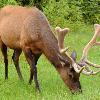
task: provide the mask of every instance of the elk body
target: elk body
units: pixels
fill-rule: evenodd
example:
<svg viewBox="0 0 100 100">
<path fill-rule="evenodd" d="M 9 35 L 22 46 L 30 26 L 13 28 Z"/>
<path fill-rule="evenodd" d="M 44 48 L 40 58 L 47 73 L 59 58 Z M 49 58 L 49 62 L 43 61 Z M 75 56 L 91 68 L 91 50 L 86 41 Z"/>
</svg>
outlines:
<svg viewBox="0 0 100 100">
<path fill-rule="evenodd" d="M 74 57 L 72 53 L 72 58 L 66 53 L 64 53 L 65 52 L 63 44 L 64 43 L 60 43 L 64 41 L 64 36 L 60 37 L 61 35 L 58 34 L 58 40 L 55 37 L 46 18 L 44 14 L 36 8 L 29 8 L 18 6 L 8 6 L 3 8 L 0 11 L 0 30 L 1 44 L 15 50 L 17 55 L 17 58 L 19 58 L 21 51 L 23 51 L 25 55 L 26 59 L 30 66 L 30 77 L 29 82 L 31 83 L 34 75 L 34 79 L 35 83 L 37 89 L 40 90 L 38 81 L 37 76 L 37 66 L 36 68 L 37 62 L 41 54 L 44 54 L 51 63 L 53 64 L 60 75 L 65 84 L 69 87 L 70 90 L 76 91 L 82 88 L 79 81 L 80 73 L 83 69 L 84 68 L 80 68 L 78 64 L 75 62 L 76 58 L 74 53 Z M 63 53 L 59 52 L 62 51 L 64 50 L 64 52 Z M 65 33 L 62 34 L 65 35 Z M 63 38 L 63 39 L 61 39 L 59 38 Z M 18 62 L 17 63 L 18 65 Z"/>
</svg>

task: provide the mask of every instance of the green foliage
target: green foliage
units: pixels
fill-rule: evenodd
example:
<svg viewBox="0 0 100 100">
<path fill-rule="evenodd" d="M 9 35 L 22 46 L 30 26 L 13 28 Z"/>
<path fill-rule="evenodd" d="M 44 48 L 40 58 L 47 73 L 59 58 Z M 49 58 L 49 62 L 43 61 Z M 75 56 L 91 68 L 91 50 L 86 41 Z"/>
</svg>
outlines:
<svg viewBox="0 0 100 100">
<path fill-rule="evenodd" d="M 56 26 L 54 25 L 59 25 L 60 22 L 61 27 L 63 24 L 63 26 L 67 25 L 65 23 L 73 23 L 71 22 L 75 23 L 80 22 L 78 23 L 82 22 L 90 24 L 99 23 L 100 23 L 100 1 L 98 0 L 87 0 L 89 1 L 85 0 L 39 0 L 41 1 L 40 3 L 44 11 L 44 12 L 48 17 L 52 24 L 52 25 Z M 29 0 L 34 2 L 36 0 Z M 66 21 L 67 19 L 67 22 Z"/>
<path fill-rule="evenodd" d="M 76 23 L 77 21 L 79 22 L 90 23 L 88 24 L 100 23 L 100 0 L 40 0 L 41 2 L 40 1 L 42 8 L 43 6 L 44 11 L 50 20 L 52 20 L 58 18 L 58 20 L 60 19 L 64 20 L 68 20 L 70 22 Z M 54 22 L 57 24 L 59 23 Z M 50 18 L 52 17 L 53 19 Z"/>
<path fill-rule="evenodd" d="M 14 5 L 18 3 L 14 0 L 0 0 L 0 8 L 6 5 Z"/>
<path fill-rule="evenodd" d="M 71 7 L 73 5 L 79 7 L 80 11 L 81 9 L 82 18 L 86 24 L 87 23 L 93 24 L 96 23 L 100 23 L 100 0 L 68 0 L 68 3 Z"/>
<path fill-rule="evenodd" d="M 31 6 L 35 5 L 34 4 L 34 0 L 16 0 L 19 4 L 23 6 L 30 5 L 31 2 L 32 5 Z"/>
<path fill-rule="evenodd" d="M 87 23 L 93 24 L 96 23 L 100 23 L 100 0 L 91 0 L 89 1 L 85 0 L 81 2 L 80 7 L 80 8 L 82 12 L 84 22 Z"/>
</svg>

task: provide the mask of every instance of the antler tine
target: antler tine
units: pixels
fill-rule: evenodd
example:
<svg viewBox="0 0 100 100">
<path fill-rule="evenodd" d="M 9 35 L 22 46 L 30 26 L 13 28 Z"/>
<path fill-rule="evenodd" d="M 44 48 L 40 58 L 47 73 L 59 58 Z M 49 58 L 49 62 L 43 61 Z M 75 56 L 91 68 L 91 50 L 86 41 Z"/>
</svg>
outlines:
<svg viewBox="0 0 100 100">
<path fill-rule="evenodd" d="M 91 66 L 96 68 L 100 68 L 100 65 L 93 63 L 88 60 L 84 62 L 88 63 L 87 64 Z"/>
<path fill-rule="evenodd" d="M 57 34 L 58 42 L 58 43 L 60 50 L 64 49 L 64 39 L 65 35 L 69 32 L 69 28 L 67 28 L 61 29 L 60 27 L 56 27 L 55 30 Z"/>
<path fill-rule="evenodd" d="M 85 70 L 87 71 L 83 70 L 82 73 L 86 75 L 95 75 L 99 73 L 100 71 L 100 70 L 95 72 L 92 70 L 89 71 Z"/>
<path fill-rule="evenodd" d="M 96 45 L 100 45 L 100 42 L 96 42 L 96 40 L 99 36 L 100 38 L 100 25 L 99 24 L 95 24 L 94 26 L 95 30 L 95 33 L 93 37 L 90 41 L 85 47 L 83 51 L 83 55 L 82 56 L 81 61 L 86 63 L 91 66 L 93 66 L 97 68 L 100 68 L 100 65 L 95 64 L 90 62 L 90 61 L 87 60 L 87 56 L 89 49 Z"/>
<path fill-rule="evenodd" d="M 84 63 L 83 66 L 80 62 L 79 65 L 84 67 L 84 69 L 80 72 L 83 72 L 81 73 L 89 76 L 90 75 L 95 75 L 99 73 L 100 71 L 100 70 L 95 72 L 92 70 L 91 70 L 89 66 L 85 66 L 88 65 Z"/>
<path fill-rule="evenodd" d="M 96 42 L 94 46 L 99 46 L 100 44 L 100 42 Z"/>
<path fill-rule="evenodd" d="M 86 67 L 82 66 L 84 67 L 79 67 L 75 62 L 73 66 L 74 69 L 77 73 L 81 73 L 84 69 Z"/>
<path fill-rule="evenodd" d="M 66 53 L 66 51 L 70 48 L 68 47 L 65 48 L 59 51 L 62 53 Z"/>
</svg>

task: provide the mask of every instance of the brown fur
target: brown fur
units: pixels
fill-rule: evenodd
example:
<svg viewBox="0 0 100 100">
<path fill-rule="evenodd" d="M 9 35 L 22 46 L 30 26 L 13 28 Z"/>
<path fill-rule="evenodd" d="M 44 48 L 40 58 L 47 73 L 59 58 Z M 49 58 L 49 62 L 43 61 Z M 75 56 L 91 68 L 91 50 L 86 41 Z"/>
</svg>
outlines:
<svg viewBox="0 0 100 100">
<path fill-rule="evenodd" d="M 9 6 L 2 8 L 0 11 L 0 30 L 1 42 L 12 49 L 19 49 L 23 50 L 24 53 L 28 62 L 30 65 L 30 72 L 31 70 L 30 76 L 30 80 L 29 82 L 31 83 L 34 74 L 34 79 L 36 86 L 37 89 L 39 89 L 39 85 L 37 79 L 37 72 L 36 63 L 41 54 L 43 53 L 48 59 L 55 67 L 59 73 L 61 77 L 67 86 L 72 90 L 76 90 L 80 89 L 80 85 L 79 78 L 80 75 L 75 72 L 73 68 L 70 68 L 71 65 L 72 67 L 72 62 L 70 62 L 70 58 L 64 56 L 60 54 L 59 48 L 58 46 L 58 42 L 54 35 L 46 18 L 43 13 L 36 8 L 29 8 L 17 6 Z M 58 55 L 62 56 L 62 58 L 64 58 L 69 61 L 67 64 L 64 61 L 64 65 L 62 65 Z M 38 58 L 37 56 L 38 54 Z"/>
</svg>

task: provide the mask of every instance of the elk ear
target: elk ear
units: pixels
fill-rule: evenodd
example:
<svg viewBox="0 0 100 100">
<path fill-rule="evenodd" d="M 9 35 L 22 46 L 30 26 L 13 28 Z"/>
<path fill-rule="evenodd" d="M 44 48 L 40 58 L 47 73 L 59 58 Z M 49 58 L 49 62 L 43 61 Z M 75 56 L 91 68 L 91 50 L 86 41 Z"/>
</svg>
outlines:
<svg viewBox="0 0 100 100">
<path fill-rule="evenodd" d="M 71 58 L 75 61 L 76 61 L 77 55 L 76 51 L 73 51 L 71 55 Z"/>
</svg>

